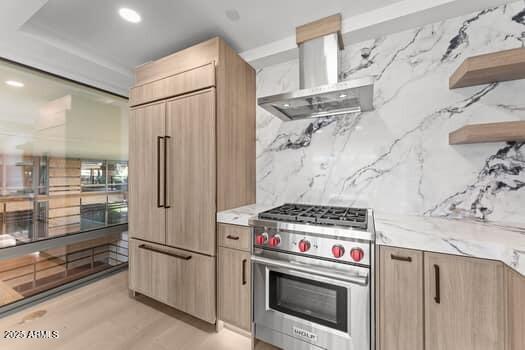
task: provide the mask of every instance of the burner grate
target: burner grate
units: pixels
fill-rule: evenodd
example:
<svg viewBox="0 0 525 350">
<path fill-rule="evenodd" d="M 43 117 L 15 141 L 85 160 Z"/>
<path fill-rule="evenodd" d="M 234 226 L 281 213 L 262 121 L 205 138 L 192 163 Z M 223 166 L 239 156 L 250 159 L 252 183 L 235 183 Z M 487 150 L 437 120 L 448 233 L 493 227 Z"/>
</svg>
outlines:
<svg viewBox="0 0 525 350">
<path fill-rule="evenodd" d="M 259 218 L 264 219 L 292 222 L 342 226 L 359 228 L 363 229 L 367 229 L 367 210 L 359 208 L 336 207 L 328 206 L 316 206 L 300 204 L 286 204 L 266 211 L 259 214 Z"/>
</svg>

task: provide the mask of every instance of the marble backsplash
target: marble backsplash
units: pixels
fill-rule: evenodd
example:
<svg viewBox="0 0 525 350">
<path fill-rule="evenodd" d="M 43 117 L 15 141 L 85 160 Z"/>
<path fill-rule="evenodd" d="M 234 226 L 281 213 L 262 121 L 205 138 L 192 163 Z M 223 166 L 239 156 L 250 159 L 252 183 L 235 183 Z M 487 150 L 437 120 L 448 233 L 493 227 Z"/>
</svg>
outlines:
<svg viewBox="0 0 525 350">
<path fill-rule="evenodd" d="M 364 206 L 384 212 L 520 223 L 525 223 L 525 143 L 495 143 L 452 146 L 448 144 L 448 133 L 468 123 L 525 120 L 525 79 L 453 90 L 448 89 L 448 78 L 467 56 L 525 46 L 525 0 L 368 41 L 347 46 L 342 57 L 342 79 L 376 75 L 374 110 L 363 114 L 284 122 L 257 107 L 257 202 L 267 204 L 287 202 Z M 260 69 L 257 73 L 257 96 L 263 96 L 298 89 L 298 61 L 293 61 Z"/>
</svg>

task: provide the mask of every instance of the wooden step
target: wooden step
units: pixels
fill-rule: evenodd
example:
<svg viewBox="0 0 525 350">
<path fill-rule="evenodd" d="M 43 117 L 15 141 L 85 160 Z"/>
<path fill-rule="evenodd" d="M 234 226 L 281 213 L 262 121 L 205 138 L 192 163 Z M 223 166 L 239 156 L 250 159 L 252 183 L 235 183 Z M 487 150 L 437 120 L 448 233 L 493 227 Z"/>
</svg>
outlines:
<svg viewBox="0 0 525 350">
<path fill-rule="evenodd" d="M 0 281 L 0 306 L 9 304 L 18 300 L 23 299 L 23 296 L 12 288 Z"/>
<path fill-rule="evenodd" d="M 501 51 L 467 58 L 454 73 L 449 80 L 449 85 L 450 89 L 491 83 L 496 82 L 523 79 L 525 78 L 525 48 L 518 48 L 509 50 Z"/>
<path fill-rule="evenodd" d="M 449 134 L 449 144 L 453 145 L 458 144 L 484 143 L 491 142 L 496 142 L 525 141 L 525 121 L 512 121 L 508 122 L 489 123 L 481 124 L 473 124 L 467 125 Z"/>
</svg>

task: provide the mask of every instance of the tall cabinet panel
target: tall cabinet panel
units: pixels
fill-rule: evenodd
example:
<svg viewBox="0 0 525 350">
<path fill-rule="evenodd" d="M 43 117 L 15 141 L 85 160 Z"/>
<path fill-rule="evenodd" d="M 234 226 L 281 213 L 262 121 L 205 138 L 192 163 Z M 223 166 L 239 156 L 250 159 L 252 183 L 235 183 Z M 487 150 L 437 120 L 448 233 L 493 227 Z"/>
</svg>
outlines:
<svg viewBox="0 0 525 350">
<path fill-rule="evenodd" d="M 256 79 L 252 67 L 247 64 L 227 45 L 221 41 L 219 47 L 221 63 L 217 71 L 217 147 L 218 169 L 217 182 L 218 186 L 217 201 L 218 211 L 229 209 L 248 204 L 255 203 L 256 191 L 255 161 L 256 157 L 256 129 L 254 112 L 256 84 Z"/>
<path fill-rule="evenodd" d="M 163 163 L 159 160 L 163 159 L 163 137 L 165 133 L 165 103 L 156 103 L 131 110 L 129 124 L 129 204 L 129 233 L 131 237 L 153 242 L 164 244 L 166 240 L 165 221 L 165 210 L 162 206 L 163 202 Z"/>
<path fill-rule="evenodd" d="M 167 140 L 168 178 L 169 178 L 167 202 L 167 245 L 198 252 L 209 255 L 215 255 L 216 192 L 215 89 L 209 89 L 204 91 L 171 100 L 167 104 Z"/>
<path fill-rule="evenodd" d="M 249 263 L 250 261 L 250 252 L 227 248 L 219 246 L 218 267 L 219 272 L 218 279 L 219 286 L 218 301 L 219 305 L 218 310 L 221 320 L 250 332 L 251 327 L 250 306 L 251 308 L 250 287 L 251 271 Z"/>
<path fill-rule="evenodd" d="M 432 253 L 425 253 L 424 261 L 425 271 L 425 350 L 505 350 L 505 304 L 504 271 L 502 263 L 485 260 Z"/>
<path fill-rule="evenodd" d="M 148 296 L 211 323 L 216 322 L 216 215 L 217 211 L 255 203 L 255 70 L 217 37 L 136 68 L 136 83 L 130 92 L 131 118 L 130 135 L 129 188 L 130 214 L 130 289 Z M 237 265 L 237 260 L 228 260 Z"/>
</svg>

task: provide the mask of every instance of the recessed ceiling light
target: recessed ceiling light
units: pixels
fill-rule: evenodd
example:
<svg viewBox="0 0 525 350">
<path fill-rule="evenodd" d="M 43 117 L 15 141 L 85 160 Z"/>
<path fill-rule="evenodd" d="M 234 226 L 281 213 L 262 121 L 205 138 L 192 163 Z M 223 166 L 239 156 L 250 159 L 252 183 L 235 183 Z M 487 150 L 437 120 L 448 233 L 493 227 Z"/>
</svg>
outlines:
<svg viewBox="0 0 525 350">
<path fill-rule="evenodd" d="M 119 12 L 119 14 L 123 19 L 132 23 L 138 23 L 142 21 L 140 14 L 136 11 L 132 9 L 126 8 L 120 8 L 118 12 Z"/>
<path fill-rule="evenodd" d="M 230 10 L 225 11 L 226 16 L 230 21 L 235 22 L 239 20 L 240 19 L 240 15 L 238 11 L 234 9 L 230 9 Z"/>
<path fill-rule="evenodd" d="M 348 95 L 343 93 L 338 96 L 341 98 L 343 98 L 348 97 L 346 96 Z"/>
<path fill-rule="evenodd" d="M 6 84 L 10 86 L 19 88 L 24 87 L 24 84 L 21 82 L 13 80 L 8 80 L 4 82 L 6 83 Z"/>
<path fill-rule="evenodd" d="M 287 103 L 285 104 L 284 105 L 285 108 L 290 107 L 290 104 Z"/>
</svg>

